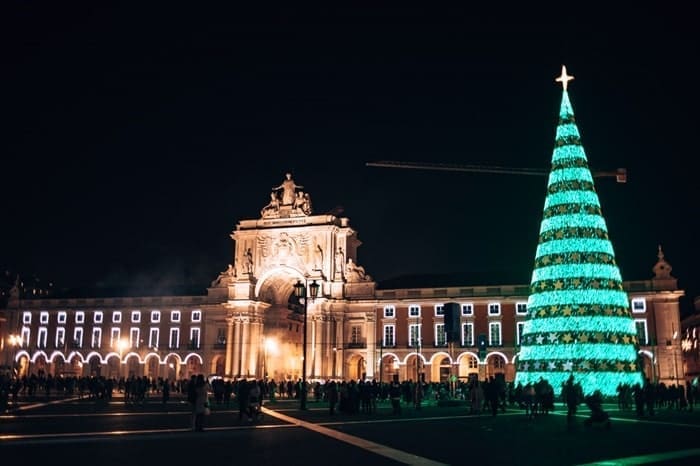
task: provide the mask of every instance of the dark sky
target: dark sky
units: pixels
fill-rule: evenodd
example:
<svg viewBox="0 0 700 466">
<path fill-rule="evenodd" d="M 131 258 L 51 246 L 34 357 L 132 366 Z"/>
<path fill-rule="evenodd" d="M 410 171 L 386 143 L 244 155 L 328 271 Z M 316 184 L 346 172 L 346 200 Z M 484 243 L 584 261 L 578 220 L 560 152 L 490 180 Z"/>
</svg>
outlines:
<svg viewBox="0 0 700 466">
<path fill-rule="evenodd" d="M 601 177 L 595 182 L 624 280 L 649 279 L 660 242 L 681 286 L 692 296 L 700 293 L 699 255 L 695 240 L 699 196 L 695 173 L 689 167 L 698 156 L 698 30 L 689 11 L 640 8 L 622 11 L 562 7 L 545 11 L 488 11 L 399 7 L 251 8 L 158 5 L 112 6 L 102 3 L 10 1 L 2 6 L 0 91 L 3 211 L 0 233 L 0 267 L 53 280 L 61 287 L 136 286 L 162 288 L 189 283 L 203 288 L 231 261 L 232 245 L 229 235 L 239 220 L 255 218 L 287 171 L 310 193 L 317 214 L 342 205 L 363 242 L 357 259 L 378 281 L 413 273 L 462 272 L 484 276 L 478 284 L 529 283 L 546 189 L 545 177 L 420 171 L 365 167 L 366 161 L 391 160 L 549 168 L 561 91 L 553 81 L 563 63 L 576 78 L 568 88 L 591 167 L 598 169 L 628 168 L 628 184 Z"/>
</svg>

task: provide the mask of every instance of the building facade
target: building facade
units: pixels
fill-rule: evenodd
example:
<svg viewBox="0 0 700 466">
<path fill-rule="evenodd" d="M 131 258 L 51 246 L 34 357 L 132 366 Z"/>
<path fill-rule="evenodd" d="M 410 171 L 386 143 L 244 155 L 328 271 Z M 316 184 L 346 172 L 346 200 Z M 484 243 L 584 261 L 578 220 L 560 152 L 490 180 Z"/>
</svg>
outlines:
<svg viewBox="0 0 700 466">
<path fill-rule="evenodd" d="M 423 379 L 430 382 L 485 377 L 502 372 L 508 381 L 514 378 L 523 324 L 527 317 L 528 285 L 459 286 L 381 289 L 358 262 L 358 248 L 362 244 L 347 218 L 328 214 L 314 216 L 310 197 L 287 175 L 257 219 L 240 221 L 232 233 L 234 252 L 231 264 L 212 281 L 205 294 L 196 296 L 119 297 L 84 299 L 57 298 L 25 299 L 14 289 L 0 319 L 3 364 L 21 375 L 40 374 L 119 377 L 132 375 L 178 379 L 200 373 L 228 378 L 272 378 L 277 381 L 301 378 L 303 354 L 307 357 L 306 374 L 308 379 Z M 685 377 L 680 338 L 673 338 L 680 329 L 679 298 L 683 295 L 659 246 L 658 259 L 649 280 L 623 282 L 638 331 L 640 364 L 649 379 L 672 384 Z M 306 316 L 294 311 L 294 284 L 320 284 L 318 296 L 306 303 Z M 446 303 L 457 303 L 458 313 L 451 323 L 458 328 L 456 341 L 448 342 L 445 318 Z M 304 352 L 304 330 L 308 341 Z"/>
</svg>

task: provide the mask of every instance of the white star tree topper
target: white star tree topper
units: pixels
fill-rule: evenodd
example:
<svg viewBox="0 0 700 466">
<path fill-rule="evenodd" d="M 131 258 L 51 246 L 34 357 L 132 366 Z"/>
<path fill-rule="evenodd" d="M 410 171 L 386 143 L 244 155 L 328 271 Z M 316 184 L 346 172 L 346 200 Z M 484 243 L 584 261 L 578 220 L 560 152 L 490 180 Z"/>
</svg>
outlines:
<svg viewBox="0 0 700 466">
<path fill-rule="evenodd" d="M 567 91 L 568 86 L 568 82 L 574 79 L 574 75 L 568 75 L 567 73 L 566 66 L 562 64 L 562 71 L 560 76 L 555 79 L 556 82 L 561 82 L 563 87 L 563 91 Z"/>
</svg>

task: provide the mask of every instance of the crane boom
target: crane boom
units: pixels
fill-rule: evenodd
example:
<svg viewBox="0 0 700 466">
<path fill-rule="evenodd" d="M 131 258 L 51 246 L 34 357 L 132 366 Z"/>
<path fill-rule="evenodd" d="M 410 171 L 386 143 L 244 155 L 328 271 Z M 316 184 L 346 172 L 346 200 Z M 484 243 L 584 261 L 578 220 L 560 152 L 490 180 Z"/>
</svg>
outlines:
<svg viewBox="0 0 700 466">
<path fill-rule="evenodd" d="M 550 171 L 543 169 L 521 168 L 477 165 L 413 162 L 391 161 L 385 161 L 367 162 L 365 166 L 376 167 L 412 169 L 446 171 L 471 172 L 501 174 L 525 175 L 536 176 L 547 176 Z M 625 168 L 619 168 L 615 171 L 592 171 L 593 177 L 615 177 L 618 183 L 626 183 L 627 177 L 627 173 Z"/>
</svg>

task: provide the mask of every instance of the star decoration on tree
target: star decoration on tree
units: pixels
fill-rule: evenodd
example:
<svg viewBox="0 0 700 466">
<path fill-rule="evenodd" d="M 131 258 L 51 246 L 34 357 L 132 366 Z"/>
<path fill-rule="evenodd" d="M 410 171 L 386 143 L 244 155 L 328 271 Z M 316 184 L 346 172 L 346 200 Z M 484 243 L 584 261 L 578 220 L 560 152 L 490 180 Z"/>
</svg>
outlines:
<svg viewBox="0 0 700 466">
<path fill-rule="evenodd" d="M 539 345 L 543 344 L 544 340 L 544 336 L 542 335 L 538 335 L 535 339 L 538 345 Z"/>
<path fill-rule="evenodd" d="M 551 370 L 556 370 L 556 363 L 552 361 L 551 360 L 548 364 L 548 369 Z"/>
<path fill-rule="evenodd" d="M 573 367 L 573 363 L 572 361 L 568 361 L 562 364 L 562 366 L 563 370 L 568 372 L 572 371 Z"/>
<path fill-rule="evenodd" d="M 558 336 L 557 334 L 553 332 L 548 335 L 548 338 L 551 343 L 557 342 L 558 340 Z"/>
</svg>

